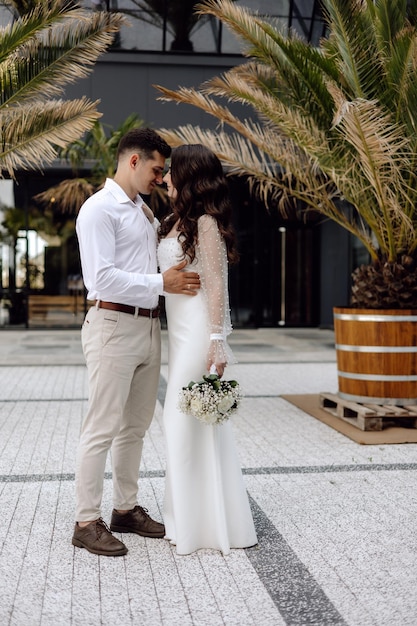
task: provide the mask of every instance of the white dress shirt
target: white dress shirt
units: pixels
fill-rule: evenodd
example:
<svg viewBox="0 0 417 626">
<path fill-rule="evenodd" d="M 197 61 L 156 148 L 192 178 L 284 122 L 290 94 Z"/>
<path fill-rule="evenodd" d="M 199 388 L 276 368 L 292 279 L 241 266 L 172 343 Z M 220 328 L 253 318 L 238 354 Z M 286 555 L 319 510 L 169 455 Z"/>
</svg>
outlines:
<svg viewBox="0 0 417 626">
<path fill-rule="evenodd" d="M 88 291 L 87 298 L 91 300 L 100 300 L 147 308 L 155 308 L 158 304 L 158 296 L 163 294 L 163 282 L 162 275 L 158 273 L 156 253 L 157 236 L 156 231 L 158 220 L 151 224 L 142 210 L 143 201 L 139 194 L 133 202 L 114 180 L 108 178 L 103 188 L 88 198 L 82 206 L 77 218 L 76 229 L 79 243 L 83 280 Z"/>
</svg>

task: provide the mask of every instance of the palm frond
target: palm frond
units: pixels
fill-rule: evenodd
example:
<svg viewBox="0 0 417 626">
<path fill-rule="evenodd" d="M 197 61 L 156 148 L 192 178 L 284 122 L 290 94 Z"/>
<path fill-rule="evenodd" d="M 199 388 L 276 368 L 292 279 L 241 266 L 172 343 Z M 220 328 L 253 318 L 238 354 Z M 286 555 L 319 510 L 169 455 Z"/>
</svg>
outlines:
<svg viewBox="0 0 417 626">
<path fill-rule="evenodd" d="M 247 76 L 242 77 L 237 73 L 229 73 L 220 78 L 215 78 L 210 81 L 204 91 L 209 94 L 225 97 L 230 101 L 251 104 L 260 116 L 270 124 L 282 129 L 280 134 L 286 136 L 299 146 L 303 146 L 299 153 L 304 152 L 315 158 L 321 156 L 323 159 L 329 150 L 326 134 L 317 127 L 313 117 L 306 117 L 302 111 L 284 104 L 271 94 L 259 88 L 256 84 L 252 84 L 247 80 Z M 268 143 L 259 147 L 268 152 Z M 236 124 L 232 124 L 235 129 Z"/>
<path fill-rule="evenodd" d="M 409 171 L 410 159 L 409 143 L 399 126 L 394 124 L 388 115 L 381 110 L 376 102 L 364 100 L 358 100 L 345 105 L 344 111 L 338 120 L 337 127 L 352 149 L 351 171 L 338 173 L 335 177 L 335 183 L 349 201 L 358 207 L 358 211 L 371 227 L 378 240 L 379 246 L 387 251 L 389 262 L 393 261 L 398 255 L 396 231 L 399 227 L 403 235 L 402 246 L 406 240 L 415 240 L 414 222 L 416 213 L 416 192 L 404 178 L 404 172 Z"/>
<path fill-rule="evenodd" d="M 79 178 L 74 179 L 68 179 L 63 181 L 57 185 L 45 191 L 34 196 L 34 200 L 46 206 L 50 206 L 54 211 L 57 207 L 60 212 L 64 212 L 76 215 L 84 202 L 89 197 L 94 193 L 95 189 L 91 183 L 85 179 Z"/>
<path fill-rule="evenodd" d="M 84 12 L 80 8 L 64 6 L 60 0 L 51 0 L 50 3 L 35 1 L 32 10 L 27 14 L 22 15 L 16 20 L 3 27 L 0 28 L 0 63 L 9 57 L 17 49 L 32 39 L 38 37 L 50 27 L 55 25 L 64 19 L 69 15 L 75 17 L 80 16 L 80 20 Z"/>
<path fill-rule="evenodd" d="M 84 98 L 67 102 L 62 100 L 43 102 L 0 110 L 0 167 L 12 177 L 16 169 L 36 168 L 40 169 L 47 163 L 52 162 L 57 155 L 57 146 L 63 146 L 76 139 L 92 126 L 95 120 L 102 116 L 97 110 L 97 102 L 92 102 Z"/>
<path fill-rule="evenodd" d="M 114 34 L 120 27 L 124 20 L 123 16 L 116 14 L 94 13 L 87 21 L 85 13 L 77 12 L 76 18 L 66 16 L 66 22 L 49 29 L 47 41 L 43 37 L 33 38 L 23 44 L 11 55 L 0 64 L 0 106 L 7 105 L 33 98 L 52 97 L 60 94 L 64 85 L 87 76 L 98 57 L 112 42 Z"/>
<path fill-rule="evenodd" d="M 396 2 L 384 3 L 379 11 L 375 11 L 373 5 L 372 7 L 369 3 L 367 8 L 373 19 L 378 36 L 379 46 L 383 48 L 389 47 L 391 42 L 395 41 L 397 35 L 401 33 L 406 25 L 406 14 L 407 0 L 397 0 Z M 388 56 L 390 53 L 389 49 L 387 49 Z"/>
<path fill-rule="evenodd" d="M 347 91 L 357 97 L 366 97 L 364 86 L 371 90 L 375 90 L 384 78 L 380 71 L 377 45 L 373 23 L 364 9 L 362 2 L 338 0 L 333 0 L 325 3 L 325 9 L 327 14 L 330 33 L 327 41 L 322 45 L 328 56 L 334 56 L 339 73 L 343 77 Z"/>
<path fill-rule="evenodd" d="M 65 0 L 22 0 L 18 9 L 30 11 L 5 28 L 0 29 L 0 177 L 6 172 L 13 177 L 15 170 L 36 167 L 40 169 L 56 157 L 58 148 L 76 140 L 102 115 L 97 110 L 98 102 L 91 102 L 85 98 L 68 102 L 50 99 L 62 92 L 63 86 L 87 75 L 91 70 L 99 55 L 103 53 L 112 42 L 124 19 L 120 14 L 91 13 Z"/>
<path fill-rule="evenodd" d="M 237 6 L 230 0 L 225 0 L 220 4 L 215 0 L 208 0 L 199 5 L 199 13 L 212 15 L 222 21 L 240 38 L 246 42 L 247 46 L 244 50 L 245 55 L 256 59 L 262 64 L 270 67 L 275 76 L 275 89 L 280 93 L 280 97 L 287 98 L 287 104 L 305 109 L 307 113 L 317 116 L 328 122 L 332 103 L 325 87 L 324 77 L 335 78 L 334 66 L 321 52 L 300 39 L 293 33 L 290 38 L 285 36 L 267 22 L 255 16 L 247 9 Z"/>
<path fill-rule="evenodd" d="M 164 95 L 157 98 L 162 101 L 173 101 L 187 103 L 191 104 L 220 120 L 221 124 L 228 124 L 236 130 L 245 129 L 244 122 L 230 111 L 227 107 L 221 105 L 206 95 L 201 91 L 191 88 L 181 87 L 176 91 L 157 85 L 153 85 Z"/>
<path fill-rule="evenodd" d="M 165 134 L 171 143 L 199 140 L 212 148 L 232 172 L 248 176 L 254 181 L 264 198 L 273 197 L 282 208 L 291 197 L 335 221 L 360 239 L 374 260 L 383 258 L 390 262 L 417 250 L 417 107 L 417 0 L 393 2 L 389 0 L 322 0 L 327 12 L 329 36 L 317 49 L 291 34 L 286 36 L 272 25 L 227 0 L 206 0 L 199 5 L 200 14 L 215 16 L 239 37 L 250 60 L 203 84 L 199 90 L 182 88 L 175 91 L 159 87 L 163 100 L 190 104 L 215 117 L 220 122 L 220 131 L 213 134 L 185 127 Z M 244 119 L 223 105 L 224 101 L 250 107 L 251 113 Z M 230 137 L 222 130 L 225 125 L 237 134 Z"/>
<path fill-rule="evenodd" d="M 266 94 L 258 94 L 244 81 L 237 79 L 235 91 L 231 89 L 223 76 L 223 79 L 215 79 L 204 86 L 204 91 L 198 92 L 194 89 L 182 88 L 175 92 L 157 86 L 164 95 L 161 99 L 169 98 L 198 107 L 207 113 L 217 117 L 223 125 L 227 125 L 253 143 L 256 148 L 266 154 L 269 161 L 279 163 L 282 169 L 292 170 L 300 164 L 302 169 L 307 159 L 312 169 L 317 172 L 319 164 L 323 171 L 331 170 L 334 166 L 333 158 L 329 154 L 330 149 L 326 135 L 314 125 L 314 121 L 302 115 L 299 111 L 286 107 Z M 203 92 L 212 91 L 218 95 L 228 95 L 231 100 L 242 101 L 244 91 L 246 103 L 251 103 L 260 115 L 267 119 L 269 124 L 263 132 L 261 127 L 251 119 L 243 120 L 228 109 L 220 105 Z M 286 131 L 275 132 L 278 126 Z M 232 76 L 230 86 L 235 84 L 234 76 Z M 291 142 L 293 144 L 290 152 L 288 147 Z M 240 91 L 239 98 L 236 90 Z"/>
<path fill-rule="evenodd" d="M 252 141 L 240 135 L 210 131 L 189 125 L 180 127 L 174 131 L 165 129 L 158 129 L 162 136 L 173 147 L 187 143 L 201 143 L 212 149 L 227 168 L 228 174 L 247 177 L 253 189 L 255 189 L 267 206 L 273 207 L 277 204 L 284 215 L 293 204 L 294 198 L 301 202 L 309 210 L 318 212 L 335 221 L 354 235 L 375 255 L 374 244 L 366 227 L 362 222 L 349 214 L 344 208 L 336 188 L 330 184 L 328 180 L 317 175 L 317 171 L 310 163 L 301 161 L 296 147 L 292 144 L 284 143 L 278 149 L 279 141 L 275 135 L 272 139 L 274 143 L 273 152 L 281 152 L 291 166 L 286 169 L 279 167 L 276 161 L 268 159 L 265 153 L 254 150 Z M 265 143 L 269 140 L 266 133 L 259 143 Z"/>
</svg>

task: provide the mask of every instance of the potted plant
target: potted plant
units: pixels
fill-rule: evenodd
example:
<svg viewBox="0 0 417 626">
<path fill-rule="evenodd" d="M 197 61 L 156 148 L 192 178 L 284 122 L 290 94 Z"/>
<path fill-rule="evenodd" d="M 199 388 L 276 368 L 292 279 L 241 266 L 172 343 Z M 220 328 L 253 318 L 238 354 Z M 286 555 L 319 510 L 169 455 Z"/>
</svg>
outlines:
<svg viewBox="0 0 417 626">
<path fill-rule="evenodd" d="M 351 308 L 334 311 L 339 375 L 339 395 L 358 401 L 396 404 L 417 403 L 417 54 L 417 0 L 362 0 L 322 0 L 329 35 L 315 48 L 292 33 L 284 34 L 271 24 L 228 0 L 205 0 L 199 7 L 200 14 L 216 16 L 241 39 L 248 61 L 205 83 L 199 90 L 184 88 L 172 91 L 158 85 L 162 99 L 195 105 L 213 116 L 233 132 L 217 132 L 186 126 L 173 131 L 165 130 L 163 135 L 172 144 L 201 142 L 213 148 L 232 173 L 248 176 L 265 199 L 274 199 L 284 213 L 291 200 L 334 221 L 358 238 L 369 254 L 369 262 L 353 272 Z M 251 116 L 245 120 L 233 113 L 220 99 L 251 106 Z M 346 332 L 340 327 L 346 322 Z"/>
</svg>

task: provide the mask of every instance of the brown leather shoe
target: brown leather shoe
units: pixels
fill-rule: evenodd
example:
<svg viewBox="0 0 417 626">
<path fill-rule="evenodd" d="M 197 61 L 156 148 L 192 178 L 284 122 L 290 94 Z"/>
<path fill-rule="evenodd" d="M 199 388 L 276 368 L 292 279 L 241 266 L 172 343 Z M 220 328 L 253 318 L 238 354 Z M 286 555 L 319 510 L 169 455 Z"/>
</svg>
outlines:
<svg viewBox="0 0 417 626">
<path fill-rule="evenodd" d="M 137 505 L 132 510 L 125 514 L 118 513 L 117 510 L 113 509 L 110 527 L 111 531 L 124 533 L 128 532 L 138 534 L 144 537 L 161 538 L 165 537 L 165 526 L 150 517 L 146 509 Z"/>
<path fill-rule="evenodd" d="M 128 551 L 127 547 L 119 540 L 111 534 L 110 530 L 103 520 L 100 518 L 84 527 L 80 527 L 76 522 L 72 540 L 72 544 L 80 548 L 84 548 L 94 554 L 106 556 L 120 556 L 125 555 Z"/>
</svg>

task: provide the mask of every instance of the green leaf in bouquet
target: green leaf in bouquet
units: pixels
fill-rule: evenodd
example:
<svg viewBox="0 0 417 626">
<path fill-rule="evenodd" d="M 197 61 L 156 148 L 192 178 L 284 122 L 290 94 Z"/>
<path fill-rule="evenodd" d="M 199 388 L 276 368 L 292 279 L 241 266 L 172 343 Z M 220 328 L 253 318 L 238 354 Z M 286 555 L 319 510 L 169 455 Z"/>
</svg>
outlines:
<svg viewBox="0 0 417 626">
<path fill-rule="evenodd" d="M 215 391 L 218 391 L 221 387 L 221 382 L 219 376 L 216 374 L 210 374 L 208 375 L 203 375 L 203 377 L 204 381 L 210 384 Z"/>
<path fill-rule="evenodd" d="M 219 380 L 219 376 L 216 374 L 211 374 L 207 375 L 203 375 L 204 380 L 208 382 L 213 382 Z"/>
</svg>

